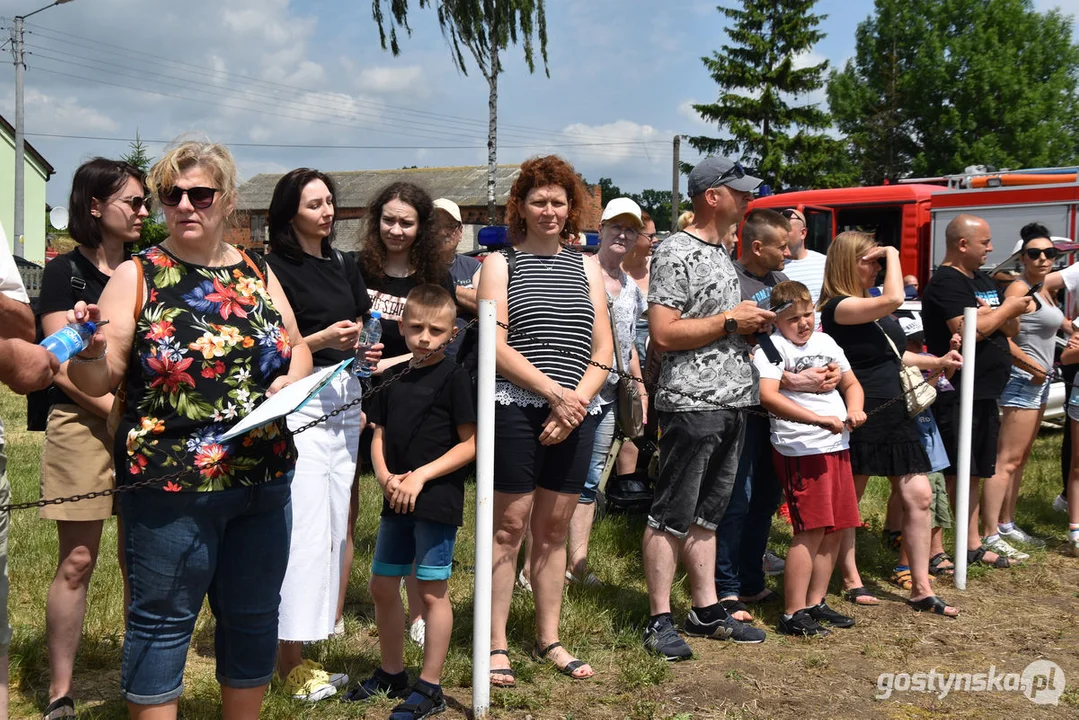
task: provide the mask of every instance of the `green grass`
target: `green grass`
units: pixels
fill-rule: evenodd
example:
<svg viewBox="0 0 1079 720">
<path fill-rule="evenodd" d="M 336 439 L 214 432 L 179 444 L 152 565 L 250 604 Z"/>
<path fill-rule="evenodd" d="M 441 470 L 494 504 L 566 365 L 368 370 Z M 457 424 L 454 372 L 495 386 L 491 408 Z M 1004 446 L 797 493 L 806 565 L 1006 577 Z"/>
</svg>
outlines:
<svg viewBox="0 0 1079 720">
<path fill-rule="evenodd" d="M 577 684 L 526 658 L 533 641 L 532 597 L 515 592 L 509 625 L 510 649 L 520 686 L 514 691 L 492 689 L 492 714 L 497 717 L 592 718 L 787 717 L 787 693 L 826 691 L 821 702 L 833 697 L 872 697 L 872 685 L 853 678 L 859 668 L 920 662 L 928 651 L 924 637 L 903 630 L 917 619 L 899 603 L 889 603 L 889 614 L 859 615 L 859 622 L 878 623 L 878 630 L 843 632 L 824 643 L 800 643 L 772 634 L 777 611 L 762 611 L 762 623 L 770 630 L 767 644 L 750 649 L 708 641 L 693 641 L 699 660 L 672 666 L 645 653 L 639 640 L 649 609 L 640 558 L 641 517 L 607 516 L 595 526 L 590 556 L 595 572 L 607 585 L 598 589 L 570 588 L 564 599 L 561 640 L 596 669 L 596 680 Z M 56 566 L 56 527 L 31 510 L 13 514 L 10 537 L 11 621 L 16 633 L 11 650 L 12 717 L 38 717 L 49 686 L 44 633 L 44 600 Z M 84 637 L 76 667 L 76 693 L 82 718 L 122 718 L 127 714 L 117 695 L 123 632 L 121 583 L 115 557 L 115 523 L 109 520 L 90 591 Z M 309 647 L 308 655 L 357 679 L 371 672 L 378 664 L 377 635 L 367 585 L 381 498 L 373 478 L 364 478 L 354 564 L 346 609 L 346 636 Z M 452 704 L 448 717 L 461 717 L 470 705 L 472 613 L 473 497 L 469 497 L 456 551 L 451 591 L 456 623 L 443 683 Z M 1019 513 L 1022 526 L 1041 536 L 1061 538 L 1064 519 L 1048 506 L 1059 489 L 1059 433 L 1047 432 L 1038 441 L 1026 478 Z M 6 425 L 9 472 L 15 501 L 37 500 L 41 434 L 25 433 L 24 400 L 0 388 L 0 413 Z M 219 692 L 214 676 L 211 614 L 204 608 L 189 655 L 181 713 L 187 719 L 220 717 Z M 1075 569 L 1060 557 L 1060 540 L 1050 550 L 1038 552 L 1028 568 L 1016 572 L 1008 592 L 1040 598 L 1049 587 L 1064 607 L 1046 611 L 1076 615 Z M 888 483 L 873 479 L 861 507 L 872 529 L 859 535 L 860 568 L 867 580 L 888 578 L 894 558 L 879 540 Z M 339 718 L 386 717 L 391 701 L 366 706 L 327 701 L 312 707 L 297 703 L 271 687 L 261 717 L 275 719 L 302 717 Z M 971 642 L 995 642 L 976 625 L 926 620 L 929 636 L 955 635 L 954 648 L 969 648 Z M 776 520 L 769 544 L 782 555 L 791 536 L 788 526 Z M 672 600 L 678 618 L 690 605 L 683 575 L 678 576 Z M 1030 641 L 1031 654 L 1041 645 L 1074 640 L 1074 631 L 1057 625 L 1057 634 Z M 421 649 L 406 642 L 406 665 L 415 673 L 421 661 Z M 969 653 L 937 664 L 973 670 Z M 857 711 L 846 714 L 839 699 L 834 717 L 865 717 Z M 972 585 L 991 572 L 983 568 L 971 569 Z M 790 717 L 814 716 L 794 705 Z M 949 600 L 958 599 L 953 589 L 945 591 Z M 973 595 L 965 601 L 982 603 L 981 596 Z M 775 688 L 775 704 L 766 702 Z"/>
</svg>

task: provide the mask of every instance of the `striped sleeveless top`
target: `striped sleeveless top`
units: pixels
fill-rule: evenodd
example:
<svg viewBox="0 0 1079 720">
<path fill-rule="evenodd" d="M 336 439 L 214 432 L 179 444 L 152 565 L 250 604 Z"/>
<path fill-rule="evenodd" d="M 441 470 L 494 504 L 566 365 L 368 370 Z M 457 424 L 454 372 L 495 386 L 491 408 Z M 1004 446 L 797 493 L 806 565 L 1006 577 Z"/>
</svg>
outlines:
<svg viewBox="0 0 1079 720">
<path fill-rule="evenodd" d="M 542 256 L 520 251 L 516 251 L 514 271 L 509 279 L 508 298 L 508 314 L 510 329 L 508 343 L 538 369 L 565 388 L 574 389 L 583 375 L 591 356 L 592 333 L 594 312 L 582 255 L 576 250 L 564 248 L 554 256 Z M 545 406 L 546 402 L 541 396 L 519 387 L 500 377 L 496 386 L 496 400 L 502 404 Z M 526 334 L 514 334 L 515 329 Z"/>
</svg>

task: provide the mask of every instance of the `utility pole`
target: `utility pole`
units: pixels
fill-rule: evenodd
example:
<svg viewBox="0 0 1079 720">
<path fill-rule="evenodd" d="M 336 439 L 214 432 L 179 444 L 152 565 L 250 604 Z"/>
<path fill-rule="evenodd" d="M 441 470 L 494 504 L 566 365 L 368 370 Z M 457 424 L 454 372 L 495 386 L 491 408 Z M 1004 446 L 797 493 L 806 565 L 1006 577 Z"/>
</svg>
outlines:
<svg viewBox="0 0 1079 720">
<path fill-rule="evenodd" d="M 677 228 L 677 221 L 679 216 L 680 198 L 679 186 L 680 176 L 680 135 L 675 134 L 673 140 L 673 153 L 671 219 L 671 233 L 675 232 Z"/>
<path fill-rule="evenodd" d="M 24 88 L 25 57 L 24 40 L 25 19 L 56 5 L 64 4 L 73 0 L 57 0 L 53 3 L 22 16 L 15 16 L 11 36 L 12 52 L 15 69 L 15 155 L 13 232 L 14 236 L 14 255 L 20 257 L 25 255 L 24 237 L 25 219 L 25 161 Z"/>
</svg>

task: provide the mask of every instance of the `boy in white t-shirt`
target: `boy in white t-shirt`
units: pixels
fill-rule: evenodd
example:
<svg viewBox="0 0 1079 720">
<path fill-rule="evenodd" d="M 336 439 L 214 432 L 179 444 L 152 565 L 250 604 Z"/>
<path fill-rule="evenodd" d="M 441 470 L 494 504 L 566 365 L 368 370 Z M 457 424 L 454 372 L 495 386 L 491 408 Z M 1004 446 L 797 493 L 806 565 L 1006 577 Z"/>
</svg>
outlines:
<svg viewBox="0 0 1079 720">
<path fill-rule="evenodd" d="M 794 533 L 784 572 L 785 610 L 777 626 L 780 634 L 812 636 L 829 634 L 820 624 L 821 620 L 835 627 L 853 627 L 855 620 L 831 609 L 824 601 L 836 560 L 842 533 L 837 531 L 861 525 L 848 450 L 848 431 L 864 423 L 863 392 L 842 349 L 828 334 L 814 331 L 814 308 L 808 288 L 800 282 L 788 281 L 777 284 L 772 290 L 771 305 L 776 315 L 776 330 L 770 337 L 775 352 L 765 344 L 755 352 L 754 362 L 760 374 L 760 404 L 774 416 L 770 422 L 775 465 L 787 498 Z M 826 393 L 804 393 L 779 389 L 784 370 L 795 373 L 810 367 L 823 367 L 836 362 L 842 373 L 838 388 Z"/>
</svg>

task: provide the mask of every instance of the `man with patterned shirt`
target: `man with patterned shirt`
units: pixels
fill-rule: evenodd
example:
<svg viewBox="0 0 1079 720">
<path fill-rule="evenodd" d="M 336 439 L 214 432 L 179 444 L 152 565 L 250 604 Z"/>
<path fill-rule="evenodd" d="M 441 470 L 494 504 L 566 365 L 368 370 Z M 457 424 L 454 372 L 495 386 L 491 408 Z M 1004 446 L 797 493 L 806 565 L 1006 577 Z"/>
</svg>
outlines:
<svg viewBox="0 0 1079 720">
<path fill-rule="evenodd" d="M 741 302 L 739 280 L 732 262 L 720 244 L 730 225 L 741 220 L 761 179 L 748 176 L 739 164 L 723 157 L 710 157 L 700 162 L 689 175 L 688 189 L 694 208 L 694 221 L 662 243 L 653 255 L 648 301 L 651 341 L 663 355 L 656 402 L 661 432 L 659 477 L 643 540 L 643 553 L 651 616 L 643 641 L 649 650 L 669 660 L 689 659 L 693 652 L 674 627 L 670 609 L 670 594 L 679 554 L 683 559 L 691 584 L 692 606 L 683 629 L 690 635 L 732 640 L 741 643 L 760 643 L 765 632 L 734 620 L 718 601 L 714 584 L 716 529 L 730 499 L 743 438 L 744 420 L 742 409 L 758 404 L 757 377 L 751 362 L 746 336 L 764 329 L 775 316 L 750 301 Z"/>
</svg>

